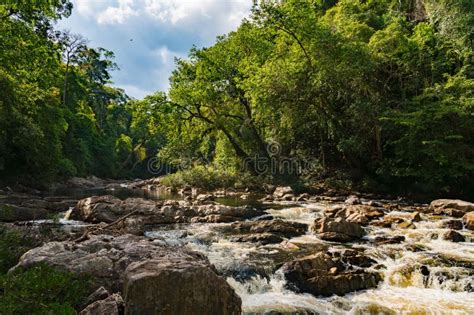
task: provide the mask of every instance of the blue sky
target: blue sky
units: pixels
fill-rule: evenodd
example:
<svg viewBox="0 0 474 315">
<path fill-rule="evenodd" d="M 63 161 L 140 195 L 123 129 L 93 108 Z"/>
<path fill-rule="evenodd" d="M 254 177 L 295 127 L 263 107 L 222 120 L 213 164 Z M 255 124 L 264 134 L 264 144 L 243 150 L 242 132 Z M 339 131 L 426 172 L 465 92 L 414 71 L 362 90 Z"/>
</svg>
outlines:
<svg viewBox="0 0 474 315">
<path fill-rule="evenodd" d="M 73 0 L 74 7 L 72 16 L 59 22 L 58 28 L 67 29 L 74 33 L 79 33 L 89 40 L 89 46 L 105 48 L 114 51 L 120 70 L 113 73 L 114 85 L 124 89 L 129 96 L 139 98 L 158 90 L 166 91 L 169 85 L 168 78 L 174 67 L 174 57 L 186 57 L 189 50 L 193 45 L 200 47 L 212 45 L 217 35 L 222 35 L 237 28 L 243 18 L 248 16 L 253 0 Z"/>
</svg>

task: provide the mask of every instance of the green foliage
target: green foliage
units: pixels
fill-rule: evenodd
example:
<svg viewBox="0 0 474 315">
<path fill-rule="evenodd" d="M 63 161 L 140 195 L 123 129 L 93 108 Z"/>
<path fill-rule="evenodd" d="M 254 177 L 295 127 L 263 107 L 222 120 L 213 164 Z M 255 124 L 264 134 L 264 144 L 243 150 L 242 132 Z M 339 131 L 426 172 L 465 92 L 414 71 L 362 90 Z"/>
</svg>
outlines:
<svg viewBox="0 0 474 315">
<path fill-rule="evenodd" d="M 306 180 L 320 180 L 336 173 L 334 185 L 359 185 L 363 187 L 383 187 L 388 190 L 466 196 L 474 196 L 473 113 L 474 45 L 474 2 L 469 0 L 310 0 L 256 1 L 250 17 L 234 32 L 218 37 L 215 44 L 206 48 L 192 48 L 187 59 L 178 60 L 170 81 L 169 93 L 158 92 L 139 100 L 130 100 L 121 90 L 110 87 L 111 71 L 117 69 L 112 52 L 99 48 L 90 48 L 79 35 L 55 32 L 50 23 L 70 13 L 70 1 L 63 0 L 29 6 L 19 4 L 0 5 L 0 177 L 34 176 L 49 180 L 62 176 L 93 174 L 106 177 L 129 176 L 148 176 L 147 163 L 155 156 L 173 169 L 186 169 L 163 179 L 174 187 L 188 184 L 204 187 L 230 186 L 238 184 L 239 171 L 244 163 L 266 159 L 267 167 L 272 159 L 287 158 L 303 165 L 300 175 Z M 268 167 L 265 175 L 278 182 L 299 179 L 283 171 Z M 277 155 L 268 153 L 268 146 L 276 142 L 278 146 Z M 254 169 L 249 169 L 253 176 L 260 174 Z"/>
<path fill-rule="evenodd" d="M 39 244 L 38 242 L 27 235 L 21 233 L 14 230 L 3 227 L 0 227 L 0 274 L 4 274 L 12 267 L 17 264 L 18 260 L 25 252 Z"/>
<path fill-rule="evenodd" d="M 161 178 L 161 183 L 167 186 L 177 188 L 188 185 L 210 190 L 218 188 L 229 187 L 234 187 L 237 182 L 240 175 L 233 172 L 214 168 L 210 166 L 208 167 L 201 165 L 199 165 L 192 168 L 180 171 L 179 172 L 167 175 Z"/>
<path fill-rule="evenodd" d="M 66 272 L 58 271 L 46 265 L 40 264 L 25 270 L 20 268 L 12 272 L 0 277 L 0 286 L 2 290 L 0 294 L 0 313 L 5 314 L 76 314 L 76 310 L 84 301 L 90 291 L 90 286 L 88 281 L 84 279 L 79 279 L 72 274 Z"/>
<path fill-rule="evenodd" d="M 472 85 L 473 76 L 472 23 L 474 11 L 472 1 L 456 0 L 430 1 L 399 0 L 371 1 L 342 0 L 338 1 L 289 0 L 285 1 L 263 1 L 255 3 L 251 18 L 243 23 L 238 30 L 222 37 L 210 48 L 191 50 L 189 60 L 179 60 L 171 79 L 169 119 L 173 121 L 165 146 L 158 155 L 173 164 L 196 160 L 215 167 L 238 169 L 242 162 L 265 156 L 268 143 L 276 142 L 280 145 L 279 155 L 300 161 L 317 160 L 319 178 L 340 169 L 350 177 L 332 184 L 359 185 L 371 189 L 378 186 L 398 191 L 473 196 L 472 181 L 474 177 Z M 311 170 L 302 170 L 306 178 L 318 178 Z M 184 177 L 179 173 L 174 176 L 178 183 Z"/>
</svg>

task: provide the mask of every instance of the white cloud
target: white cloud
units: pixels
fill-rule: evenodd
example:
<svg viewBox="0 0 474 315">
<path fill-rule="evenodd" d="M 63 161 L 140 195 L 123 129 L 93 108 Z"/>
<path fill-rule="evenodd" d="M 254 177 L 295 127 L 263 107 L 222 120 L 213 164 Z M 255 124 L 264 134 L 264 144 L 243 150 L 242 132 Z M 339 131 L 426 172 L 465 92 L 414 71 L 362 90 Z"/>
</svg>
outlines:
<svg viewBox="0 0 474 315">
<path fill-rule="evenodd" d="M 244 17 L 248 16 L 252 5 L 252 0 L 72 0 L 74 5 L 72 17 L 60 21 L 60 25 L 75 32 L 79 32 L 91 40 L 91 45 L 105 47 L 115 52 L 117 62 L 122 70 L 113 74 L 115 85 L 125 89 L 128 94 L 136 98 L 141 98 L 153 91 L 160 90 L 165 91 L 169 89 L 169 77 L 175 67 L 174 58 L 186 58 L 188 51 L 194 44 L 199 47 L 208 46 L 214 42 L 216 36 L 224 34 L 236 29 Z M 105 25 L 113 25 L 113 27 L 102 27 Z"/>
<path fill-rule="evenodd" d="M 138 87 L 134 85 L 126 85 L 128 84 L 120 85 L 120 84 L 115 86 L 124 90 L 126 90 L 125 91 L 127 95 L 137 99 L 141 99 L 148 95 L 149 95 L 153 92 L 151 91 L 145 90 Z"/>
<path fill-rule="evenodd" d="M 180 24 L 186 26 L 193 25 L 198 28 L 207 28 L 212 27 L 214 31 L 222 33 L 236 28 L 242 19 L 249 14 L 252 3 L 252 0 L 159 0 L 145 0 L 145 13 L 163 23 L 170 23 L 174 25 Z"/>
<path fill-rule="evenodd" d="M 72 2 L 74 6 L 74 11 L 77 11 L 81 16 L 86 17 L 95 17 L 97 13 L 103 10 L 108 6 L 109 2 L 109 1 L 86 0 L 76 0 Z"/>
<path fill-rule="evenodd" d="M 153 77 L 156 81 L 157 89 L 162 90 L 168 90 L 169 86 L 169 82 L 168 79 L 175 67 L 175 58 L 186 58 L 186 55 L 181 53 L 169 50 L 167 46 L 163 46 L 151 52 L 152 56 L 158 58 L 159 64 L 157 68 L 153 72 Z"/>
<path fill-rule="evenodd" d="M 105 11 L 101 12 L 97 17 L 97 22 L 100 24 L 121 24 L 125 22 L 129 18 L 133 16 L 138 16 L 139 12 L 133 9 L 133 0 L 118 0 L 118 7 L 114 7 L 110 6 L 105 9 Z"/>
</svg>

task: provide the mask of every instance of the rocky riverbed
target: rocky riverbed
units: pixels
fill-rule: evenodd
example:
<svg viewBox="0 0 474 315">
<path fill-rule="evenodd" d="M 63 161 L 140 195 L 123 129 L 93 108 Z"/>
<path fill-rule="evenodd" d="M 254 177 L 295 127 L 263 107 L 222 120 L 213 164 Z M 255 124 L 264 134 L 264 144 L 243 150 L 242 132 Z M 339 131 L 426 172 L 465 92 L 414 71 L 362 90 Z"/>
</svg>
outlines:
<svg viewBox="0 0 474 315">
<path fill-rule="evenodd" d="M 32 266 L 40 262 L 94 279 L 97 291 L 92 293 L 81 314 L 147 314 L 160 313 L 213 314 L 312 313 L 395 314 L 474 314 L 474 203 L 457 200 L 435 200 L 429 204 L 363 198 L 359 196 L 331 196 L 296 194 L 288 187 L 270 188 L 266 195 L 257 196 L 245 192 L 223 191 L 201 194 L 190 188 L 182 189 L 179 194 L 170 194 L 155 180 L 120 183 L 102 183 L 100 194 L 93 179 L 82 192 L 67 195 L 67 189 L 62 191 L 64 197 L 6 191 L 0 194 L 1 220 L 19 228 L 33 225 L 52 224 L 62 231 L 62 237 L 33 249 L 23 255 L 15 268 Z M 59 219 L 50 219 L 52 213 Z"/>
</svg>

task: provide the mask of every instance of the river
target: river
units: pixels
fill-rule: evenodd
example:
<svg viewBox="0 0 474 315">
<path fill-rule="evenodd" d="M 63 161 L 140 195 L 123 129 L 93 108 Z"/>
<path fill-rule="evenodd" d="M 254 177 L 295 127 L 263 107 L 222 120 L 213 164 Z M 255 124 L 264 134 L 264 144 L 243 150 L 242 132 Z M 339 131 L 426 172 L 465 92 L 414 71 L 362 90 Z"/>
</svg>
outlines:
<svg viewBox="0 0 474 315">
<path fill-rule="evenodd" d="M 421 219 L 412 229 L 397 229 L 372 226 L 365 227 L 367 234 L 361 241 L 347 244 L 343 244 L 323 241 L 309 231 L 304 235 L 292 238 L 278 244 L 260 245 L 248 242 L 235 242 L 229 237 L 231 233 L 230 224 L 224 223 L 206 223 L 163 225 L 146 232 L 146 236 L 169 246 L 184 246 L 204 254 L 224 277 L 242 299 L 244 314 L 272 314 L 276 313 L 325 314 L 474 314 L 474 233 L 465 229 L 458 231 L 466 238 L 465 242 L 456 243 L 444 240 L 440 236 L 449 230 L 442 227 L 444 221 L 451 218 L 425 214 L 421 214 Z M 285 262 L 321 249 L 326 247 L 330 251 L 338 251 L 347 248 L 359 248 L 365 250 L 365 254 L 377 262 L 376 268 L 383 274 L 383 279 L 376 288 L 352 293 L 342 296 L 320 297 L 294 291 L 289 288 L 279 268 Z M 305 223 L 311 226 L 316 218 L 322 217 L 324 209 L 342 205 L 342 202 L 326 201 L 293 203 L 285 202 L 264 205 L 266 215 L 284 220 Z M 406 240 L 399 244 L 374 245 L 374 237 L 403 235 Z M 254 199 L 245 201 L 229 198 L 218 200 L 225 204 L 248 203 L 258 207 Z M 150 194 L 140 196 L 155 199 L 180 198 L 174 195 Z M 430 271 L 429 276 L 423 277 L 419 266 L 428 266 Z M 102 193 L 99 191 L 81 192 L 80 197 Z M 124 198 L 129 196 L 128 191 L 112 192 Z M 395 212 L 390 215 L 407 215 L 404 211 Z"/>
</svg>

